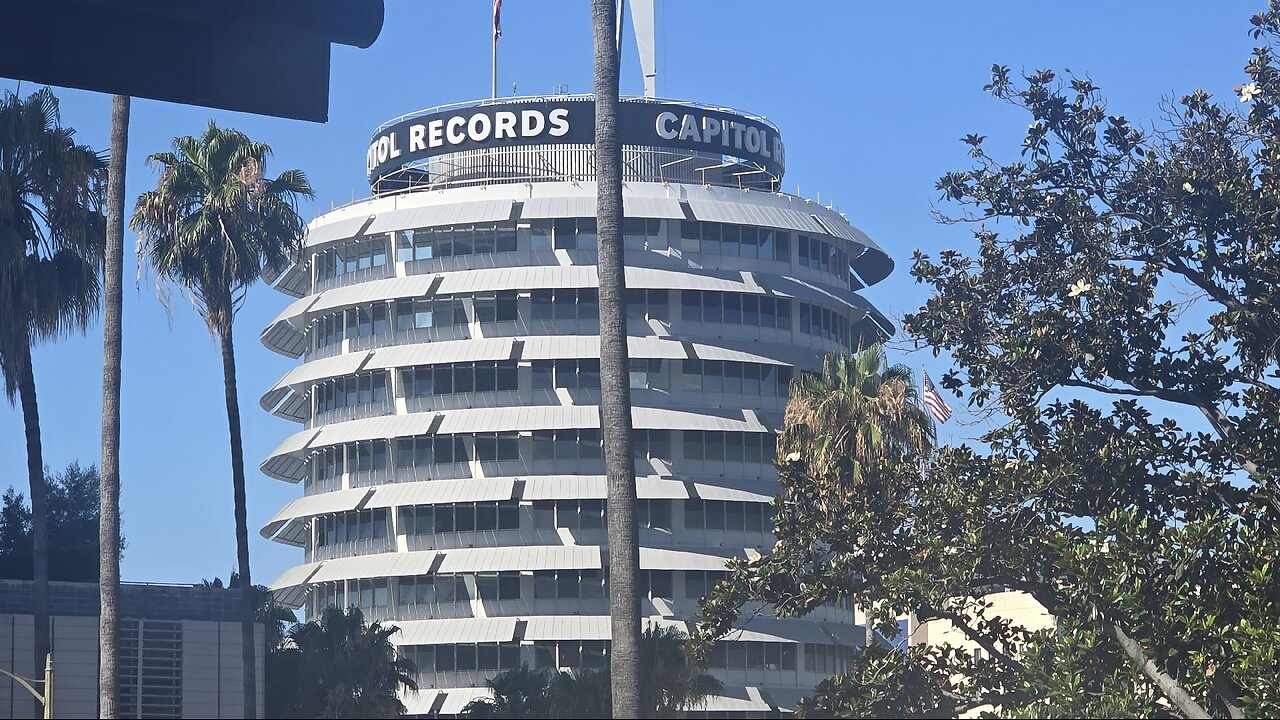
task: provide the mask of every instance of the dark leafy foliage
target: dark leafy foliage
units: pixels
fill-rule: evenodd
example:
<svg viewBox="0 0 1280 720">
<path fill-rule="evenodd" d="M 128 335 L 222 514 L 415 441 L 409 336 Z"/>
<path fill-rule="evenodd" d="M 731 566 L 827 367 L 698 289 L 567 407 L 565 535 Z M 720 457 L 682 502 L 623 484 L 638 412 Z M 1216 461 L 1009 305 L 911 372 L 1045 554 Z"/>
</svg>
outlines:
<svg viewBox="0 0 1280 720">
<path fill-rule="evenodd" d="M 286 643 L 274 653 L 267 666 L 274 678 L 268 685 L 274 697 L 267 700 L 270 716 L 290 718 L 395 718 L 407 711 L 397 694 L 401 689 L 416 693 L 416 668 L 412 661 L 399 656 L 390 640 L 400 629 L 375 622 L 366 624 L 360 610 L 328 608 L 320 620 L 297 625 L 288 632 Z"/>
<path fill-rule="evenodd" d="M 476 699 L 464 709 L 464 716 L 472 718 L 599 718 L 612 716 L 612 704 L 608 671 L 558 672 L 522 668 L 503 673 L 488 682 L 492 697 Z M 700 708 L 708 697 L 723 690 L 720 681 L 704 672 L 702 666 L 684 649 L 688 636 L 677 628 L 647 628 L 641 636 L 639 659 L 641 717 L 652 718 L 674 717 L 685 711 Z"/>
<path fill-rule="evenodd" d="M 1280 73 L 1272 43 L 1280 34 L 1280 4 L 1253 18 L 1255 36 L 1265 41 L 1246 65 L 1248 80 L 1226 104 L 1198 91 L 1177 100 L 1149 132 L 1108 111 L 1097 88 L 1087 79 L 1038 70 L 1020 79 L 998 65 L 986 90 L 1031 116 L 1018 160 L 998 161 L 979 134 L 965 136 L 975 167 L 943 176 L 937 188 L 963 211 L 953 222 L 980 222 L 975 256 L 949 250 L 934 258 L 917 253 L 912 274 L 934 292 L 922 309 L 906 318 L 906 330 L 956 364 L 940 383 L 997 423 L 980 448 L 943 448 L 923 468 L 909 457 L 863 472 L 866 491 L 850 494 L 842 513 L 823 512 L 813 490 L 832 481 L 796 457 L 781 466 L 782 485 L 773 555 L 739 563 L 731 579 L 705 605 L 704 641 L 723 631 L 744 602 L 764 599 L 784 614 L 798 614 L 848 593 L 887 629 L 903 614 L 949 622 L 983 653 L 946 645 L 918 646 L 899 656 L 865 652 L 844 676 L 827 681 L 801 710 L 812 715 L 951 715 L 981 707 L 1012 717 L 1271 717 L 1280 712 L 1280 575 L 1274 566 L 1280 549 L 1280 303 Z M 993 588 L 1025 591 L 1057 618 L 1054 631 L 1033 632 L 994 613 L 986 596 Z"/>
<path fill-rule="evenodd" d="M 98 578 L 98 506 L 99 476 L 95 466 L 82 467 L 77 463 L 73 463 L 60 473 L 53 474 L 46 470 L 46 482 L 48 487 L 50 550 L 50 579 L 55 581 L 96 582 Z M 32 576 L 31 516 L 22 494 L 15 492 L 11 486 L 3 496 L 0 507 L 0 578 L 30 580 Z"/>
</svg>

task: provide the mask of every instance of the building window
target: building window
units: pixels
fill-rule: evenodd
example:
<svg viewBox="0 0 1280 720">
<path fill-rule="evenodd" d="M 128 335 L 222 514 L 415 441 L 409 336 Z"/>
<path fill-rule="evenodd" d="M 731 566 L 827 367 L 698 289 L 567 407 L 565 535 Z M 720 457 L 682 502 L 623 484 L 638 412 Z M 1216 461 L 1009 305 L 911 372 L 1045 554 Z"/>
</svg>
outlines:
<svg viewBox="0 0 1280 720">
<path fill-rule="evenodd" d="M 370 510 L 352 511 L 330 515 L 319 516 L 315 519 L 316 529 L 316 547 L 363 540 L 367 541 L 385 539 L 388 535 L 388 508 L 379 508 Z"/>
<path fill-rule="evenodd" d="M 532 387 L 536 390 L 559 388 L 574 389 L 600 389 L 600 369 L 599 360 L 595 358 L 582 358 L 584 359 L 532 360 Z"/>
<path fill-rule="evenodd" d="M 468 323 L 465 307 L 460 297 L 446 297 L 444 298 L 422 298 L 414 300 L 400 300 L 395 303 L 395 328 L 399 332 L 437 327 L 464 325 Z"/>
<path fill-rule="evenodd" d="M 325 280 L 373 268 L 385 268 L 387 264 L 387 236 L 380 236 L 374 239 L 362 242 L 352 243 L 322 251 L 316 255 L 317 280 Z"/>
<path fill-rule="evenodd" d="M 430 535 L 440 532 L 457 532 L 459 527 L 470 527 L 476 531 L 518 530 L 520 526 L 519 502 L 515 501 L 486 502 L 414 506 L 399 508 L 399 532 L 408 535 Z"/>
<path fill-rule="evenodd" d="M 414 661 L 420 674 L 451 672 L 483 672 L 492 673 L 502 671 L 519 669 L 521 665 L 520 642 L 460 644 L 452 645 L 429 645 L 402 647 L 401 651 Z"/>
<path fill-rule="evenodd" d="M 639 577 L 641 597 L 653 598 L 674 599 L 673 582 L 673 571 L 667 570 L 641 570 Z"/>
<path fill-rule="evenodd" d="M 518 389 L 518 364 L 514 361 L 493 361 L 489 362 L 464 363 L 407 368 L 401 371 L 401 377 L 405 387 L 405 398 L 420 398 L 466 392 L 514 391 Z"/>
<path fill-rule="evenodd" d="M 662 221 L 658 219 L 630 218 L 624 218 L 622 229 L 624 247 L 629 250 L 644 250 L 665 247 L 665 242 L 661 241 L 662 235 Z"/>
<path fill-rule="evenodd" d="M 313 388 L 317 413 L 329 412 L 340 408 L 371 404 L 385 403 L 387 399 L 387 373 L 384 369 L 369 373 L 339 378 L 315 384 Z"/>
<path fill-rule="evenodd" d="M 716 462 L 763 463 L 773 463 L 776 453 L 776 437 L 770 433 L 762 433 L 706 431 L 683 431 L 684 457 L 690 460 L 703 460 Z"/>
<path fill-rule="evenodd" d="M 436 465 L 443 465 L 468 462 L 470 460 L 462 435 L 435 435 L 401 438 L 396 441 L 396 467 L 401 468 L 426 468 Z"/>
<path fill-rule="evenodd" d="M 150 718 L 182 718 L 183 652 L 182 622 L 125 619 L 119 622 L 119 713 L 121 717 Z"/>
<path fill-rule="evenodd" d="M 587 670 L 602 670 L 608 665 L 608 641 L 584 641 L 562 640 L 560 641 L 538 641 L 534 642 L 535 667 L 540 669 Z"/>
<path fill-rule="evenodd" d="M 512 432 L 510 433 L 492 433 L 476 434 L 475 439 L 475 459 L 481 461 L 488 462 L 514 461 L 519 460 L 519 433 Z"/>
<path fill-rule="evenodd" d="M 684 571 L 685 586 L 684 591 L 684 597 L 691 599 L 702 599 L 710 596 L 717 583 L 728 578 L 729 574 L 727 571 Z"/>
<path fill-rule="evenodd" d="M 787 330 L 791 329 L 791 303 L 790 299 L 752 294 L 713 291 L 681 290 L 682 318 L 687 321 L 748 325 Z"/>
<path fill-rule="evenodd" d="M 534 598 L 539 599 L 603 599 L 606 595 L 607 583 L 603 569 L 584 569 L 580 570 L 534 570 Z"/>
<path fill-rule="evenodd" d="M 626 294 L 627 314 L 628 318 L 637 320 L 652 319 L 666 321 L 670 319 L 669 304 L 669 291 L 665 289 L 627 289 Z"/>
<path fill-rule="evenodd" d="M 797 643 L 787 643 L 745 641 L 720 641 L 713 646 L 708 655 L 708 668 L 731 670 L 776 670 L 793 671 L 797 670 Z"/>
<path fill-rule="evenodd" d="M 763 503 L 690 499 L 684 501 L 685 515 L 685 528 L 702 530 L 756 532 L 770 532 L 772 527 L 773 511 L 771 506 Z"/>
<path fill-rule="evenodd" d="M 549 430 L 538 430 L 533 432 L 533 460 L 603 460 L 600 431 L 596 429 L 585 428 L 583 429 Z"/>
<path fill-rule="evenodd" d="M 521 600 L 520 577 L 520 572 L 493 572 L 475 574 L 476 593 L 477 599 L 492 601 Z"/>
<path fill-rule="evenodd" d="M 400 577 L 397 581 L 397 602 L 399 607 L 404 608 L 421 605 L 425 606 L 470 601 L 470 595 L 463 576 L 454 574 Z"/>
<path fill-rule="evenodd" d="M 741 394 L 752 397 L 761 396 L 787 398 L 793 373 L 790 367 L 756 363 L 690 359 L 682 360 L 682 375 L 679 389 L 694 392 Z"/>
<path fill-rule="evenodd" d="M 512 252 L 516 251 L 516 227 L 510 223 L 467 226 L 440 227 L 401 231 L 396 233 L 396 258 L 400 263 L 446 257 Z"/>
<path fill-rule="evenodd" d="M 832 675 L 842 673 L 846 671 L 852 658 L 853 649 L 847 646 L 828 644 L 815 644 L 809 643 L 804 645 L 805 659 L 805 670 L 824 675 Z"/>
<path fill-rule="evenodd" d="M 708 254 L 768 259 L 790 263 L 790 233 L 784 230 L 710 222 L 682 221 L 680 234 L 686 251 Z"/>
<path fill-rule="evenodd" d="M 598 292 L 596 288 L 558 288 L 554 289 L 534 289 L 531 294 L 532 320 L 564 320 L 568 319 L 589 320 L 598 320 L 599 314 Z"/>
</svg>

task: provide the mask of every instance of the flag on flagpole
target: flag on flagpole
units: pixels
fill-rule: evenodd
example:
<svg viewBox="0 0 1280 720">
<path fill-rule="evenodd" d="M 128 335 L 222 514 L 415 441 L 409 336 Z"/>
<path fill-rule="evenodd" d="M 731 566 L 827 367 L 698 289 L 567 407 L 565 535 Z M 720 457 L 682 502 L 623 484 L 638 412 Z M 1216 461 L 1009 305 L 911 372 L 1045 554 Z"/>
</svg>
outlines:
<svg viewBox="0 0 1280 720">
<path fill-rule="evenodd" d="M 494 0 L 493 11 L 493 17 L 494 39 L 496 40 L 502 36 L 500 22 L 500 16 L 502 4 L 502 0 Z"/>
<path fill-rule="evenodd" d="M 952 411 L 934 385 L 926 372 L 922 371 L 923 383 L 923 403 L 930 413 L 939 423 L 944 424 L 951 418 Z"/>
</svg>

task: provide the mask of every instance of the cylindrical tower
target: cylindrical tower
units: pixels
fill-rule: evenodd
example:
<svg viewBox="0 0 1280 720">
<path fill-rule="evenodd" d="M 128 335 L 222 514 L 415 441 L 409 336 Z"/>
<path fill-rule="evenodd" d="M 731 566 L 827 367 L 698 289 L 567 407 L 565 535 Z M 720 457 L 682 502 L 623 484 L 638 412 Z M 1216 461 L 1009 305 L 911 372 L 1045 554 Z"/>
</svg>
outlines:
<svg viewBox="0 0 1280 720">
<path fill-rule="evenodd" d="M 605 668 L 609 634 L 603 461 L 601 456 L 593 134 L 594 104 L 590 95 L 477 102 L 415 113 L 378 128 L 366 157 L 373 197 L 324 213 L 310 224 L 303 261 L 274 280 L 275 288 L 297 298 L 261 334 L 268 348 L 303 361 L 262 396 L 262 407 L 302 425 L 261 463 L 264 474 L 303 486 L 303 496 L 286 506 L 261 530 L 264 536 L 304 549 L 305 560 L 271 584 L 277 599 L 316 617 L 326 606 L 352 606 L 402 629 L 393 640 L 418 663 L 421 692 L 405 699 L 411 714 L 452 715 L 484 691 L 485 679 L 522 664 L 540 668 Z M 785 156 L 778 130 L 762 118 L 695 103 L 629 97 L 619 110 L 625 164 L 624 223 L 644 611 L 651 626 L 688 626 L 729 557 L 766 551 L 772 545 L 770 502 L 777 488 L 772 456 L 791 378 L 818 369 L 824 352 L 855 350 L 892 333 L 890 323 L 856 292 L 887 277 L 894 263 L 870 239 L 829 208 L 779 191 Z M 847 606 L 821 608 L 804 619 L 782 621 L 755 614 L 713 652 L 710 668 L 727 686 L 706 711 L 761 714 L 783 710 L 845 664 L 864 638 Z"/>
</svg>

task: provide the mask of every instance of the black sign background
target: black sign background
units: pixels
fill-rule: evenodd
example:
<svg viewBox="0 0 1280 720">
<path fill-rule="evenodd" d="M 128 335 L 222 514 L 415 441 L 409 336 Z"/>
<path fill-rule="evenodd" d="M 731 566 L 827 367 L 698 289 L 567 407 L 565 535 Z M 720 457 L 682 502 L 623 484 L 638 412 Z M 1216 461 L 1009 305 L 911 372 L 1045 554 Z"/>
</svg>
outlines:
<svg viewBox="0 0 1280 720">
<path fill-rule="evenodd" d="M 594 144 L 595 102 L 587 99 L 548 99 L 544 101 L 528 101 L 467 107 L 414 117 L 385 128 L 372 138 L 368 176 L 375 181 L 409 163 L 439 155 L 480 148 L 560 144 Z M 752 162 L 781 178 L 784 170 L 783 148 L 778 131 L 766 124 L 734 113 L 674 103 L 625 101 L 619 104 L 618 127 L 621 144 L 665 147 L 721 154 Z M 470 119 L 474 115 L 487 115 L 490 122 L 489 138 L 477 142 L 467 135 L 462 141 L 410 152 L 410 128 L 440 121 L 446 126 L 452 118 Z M 700 131 L 704 126 L 704 118 L 714 118 L 728 129 L 730 121 L 743 129 L 741 134 L 731 130 L 725 145 L 723 131 L 707 142 L 679 138 L 681 123 L 685 115 L 691 115 Z M 536 110 L 542 113 L 547 126 L 535 137 L 519 137 L 520 113 L 526 110 Z M 494 139 L 492 130 L 494 117 L 497 112 L 511 112 L 517 115 L 517 137 Z M 568 132 L 554 137 L 549 132 L 551 111 L 560 109 L 567 110 Z M 389 136 L 400 154 L 381 163 L 376 162 L 377 144 Z M 676 119 L 665 127 L 678 133 L 674 139 L 660 137 L 657 130 L 658 117 L 664 112 L 673 114 Z M 752 152 L 747 149 L 745 139 L 748 126 L 758 131 L 761 142 L 760 151 Z"/>
</svg>

